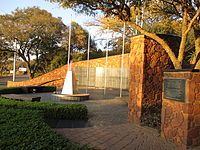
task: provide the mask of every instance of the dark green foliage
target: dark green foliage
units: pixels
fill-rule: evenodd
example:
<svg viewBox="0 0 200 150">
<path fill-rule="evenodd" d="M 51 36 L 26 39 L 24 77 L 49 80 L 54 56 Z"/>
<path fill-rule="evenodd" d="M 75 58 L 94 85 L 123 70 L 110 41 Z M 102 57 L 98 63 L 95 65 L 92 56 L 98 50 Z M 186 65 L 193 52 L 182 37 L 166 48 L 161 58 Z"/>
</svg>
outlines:
<svg viewBox="0 0 200 150">
<path fill-rule="evenodd" d="M 54 86 L 39 86 L 38 89 L 39 92 L 52 92 L 56 91 L 56 87 Z M 36 89 L 37 89 L 37 88 L 36 87 Z M 36 90 L 36 92 L 37 92 L 37 91 Z"/>
<path fill-rule="evenodd" d="M 62 66 L 66 64 L 67 64 L 67 55 L 68 57 L 67 50 L 66 49 L 62 49 L 58 51 L 56 51 L 56 52 L 51 59 L 51 56 L 50 59 L 51 60 L 49 66 L 50 69 L 48 70 L 53 70 Z"/>
<path fill-rule="evenodd" d="M 56 91 L 56 87 L 52 86 L 28 86 L 24 87 L 20 87 L 4 88 L 0 89 L 0 94 L 18 94 L 31 93 L 36 92 L 34 93 L 47 92 L 52 92 Z"/>
<path fill-rule="evenodd" d="M 48 92 L 52 92 L 56 91 L 56 87 L 54 86 L 27 86 L 25 87 L 21 87 L 23 91 L 23 93 L 37 93 Z"/>
<path fill-rule="evenodd" d="M 109 1 L 90 0 L 53 0 L 49 0 L 47 1 L 59 3 L 62 6 L 66 8 L 71 8 L 77 12 L 79 13 L 83 13 L 92 15 L 96 14 L 98 10 L 100 10 L 107 15 L 118 15 L 118 17 L 122 20 L 130 20 L 131 14 L 130 10 L 131 11 L 129 7 L 131 7 L 135 5 L 140 5 L 141 3 L 141 1 L 139 0 L 129 1 L 127 6 L 126 2 L 128 1 L 117 0 Z"/>
<path fill-rule="evenodd" d="M 90 50 L 89 55 L 90 59 L 94 59 L 104 57 L 105 56 L 102 50 L 98 49 L 100 50 L 96 50 L 92 49 L 94 50 Z M 84 56 L 84 60 L 87 60 L 87 51 L 85 51 Z"/>
<path fill-rule="evenodd" d="M 158 129 L 160 129 L 161 123 L 161 113 L 162 105 L 160 104 L 145 104 L 143 105 L 142 114 L 142 125 L 148 126 L 151 127 Z"/>
<path fill-rule="evenodd" d="M 23 102 L 19 101 L 11 100 L 0 98 L 0 107 L 5 108 L 11 108 L 22 109 L 41 110 L 41 111 L 43 114 L 44 118 L 58 119 L 77 120 L 87 120 L 88 116 L 88 113 L 87 108 L 85 105 L 81 104 L 61 104 L 53 103 L 41 102 L 37 103 L 29 102 Z"/>
<path fill-rule="evenodd" d="M 5 109 L 0 109 L 0 149 L 5 150 L 37 150 L 41 149 L 48 150 L 85 150 L 89 149 L 88 147 L 75 144 L 72 143 L 68 140 L 63 138 L 62 136 L 58 135 L 53 131 L 50 128 L 46 123 L 44 123 L 43 119 L 39 111 L 31 110 L 27 110 Z"/>
<path fill-rule="evenodd" d="M 0 74 L 1 76 L 6 75 L 10 74 L 9 73 L 9 69 L 10 71 L 12 66 L 11 65 L 12 61 L 13 60 L 8 58 L 13 58 L 13 53 L 4 51 L 0 51 L 0 59 L 1 57 L 0 62 Z M 1 41 L 0 44 L 1 46 Z"/>
<path fill-rule="evenodd" d="M 22 88 L 18 88 L 12 87 L 14 88 L 4 88 L 0 89 L 0 94 L 18 94 L 23 93 L 23 92 Z"/>
</svg>

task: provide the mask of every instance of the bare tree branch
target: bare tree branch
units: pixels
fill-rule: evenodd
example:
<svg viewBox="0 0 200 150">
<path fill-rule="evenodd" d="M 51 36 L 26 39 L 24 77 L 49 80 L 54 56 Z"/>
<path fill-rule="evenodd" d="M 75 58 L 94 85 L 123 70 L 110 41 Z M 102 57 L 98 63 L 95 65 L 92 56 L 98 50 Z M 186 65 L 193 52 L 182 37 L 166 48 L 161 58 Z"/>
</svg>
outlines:
<svg viewBox="0 0 200 150">
<path fill-rule="evenodd" d="M 200 13 L 200 8 L 199 8 L 194 16 L 189 23 L 187 29 L 184 34 L 188 34 L 188 33 L 191 29 L 194 22 L 196 21 L 197 17 L 199 17 Z"/>
</svg>

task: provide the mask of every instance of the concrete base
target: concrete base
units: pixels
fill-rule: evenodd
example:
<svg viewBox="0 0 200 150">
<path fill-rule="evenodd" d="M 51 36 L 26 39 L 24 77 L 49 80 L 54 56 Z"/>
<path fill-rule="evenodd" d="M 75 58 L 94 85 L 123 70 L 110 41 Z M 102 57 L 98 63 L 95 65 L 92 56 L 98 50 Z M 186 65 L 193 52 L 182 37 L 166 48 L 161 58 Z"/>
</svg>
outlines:
<svg viewBox="0 0 200 150">
<path fill-rule="evenodd" d="M 67 94 L 54 94 L 52 95 L 60 98 L 63 100 L 70 101 L 78 101 L 89 100 L 89 96 L 91 95 L 87 94 L 75 94 L 71 95 Z"/>
</svg>

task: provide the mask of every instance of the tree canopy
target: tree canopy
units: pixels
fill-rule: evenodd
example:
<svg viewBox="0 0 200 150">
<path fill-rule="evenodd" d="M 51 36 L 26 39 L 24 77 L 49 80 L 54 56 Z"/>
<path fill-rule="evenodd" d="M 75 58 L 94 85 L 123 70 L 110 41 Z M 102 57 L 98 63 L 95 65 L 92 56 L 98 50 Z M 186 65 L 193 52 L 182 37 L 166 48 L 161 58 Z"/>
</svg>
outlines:
<svg viewBox="0 0 200 150">
<path fill-rule="evenodd" d="M 34 74 L 39 63 L 39 56 L 52 51 L 59 47 L 59 44 L 62 38 L 62 31 L 64 30 L 64 26 L 60 19 L 54 17 L 49 13 L 36 7 L 32 7 L 34 8 L 29 8 L 20 10 L 18 9 L 9 15 L 1 15 L 0 18 L 1 50 L 2 51 L 16 52 L 19 57 L 24 60 L 27 66 L 30 78 L 32 78 Z M 31 59 L 34 58 L 36 63 L 31 64 Z"/>
<path fill-rule="evenodd" d="M 33 8 L 19 9 L 15 10 L 12 14 L 0 15 L 0 54 L 7 54 L 9 51 L 9 54 L 15 52 L 25 63 L 28 69 L 28 73 L 31 78 L 39 74 L 45 73 L 51 70 L 66 64 L 67 56 L 69 27 L 63 24 L 61 18 L 56 18 L 51 15 L 51 13 L 36 7 L 31 7 Z M 72 51 L 71 55 L 73 60 L 81 60 L 85 58 L 85 51 L 87 50 L 88 36 L 88 32 L 75 22 L 72 22 L 71 51 Z M 91 50 L 96 50 L 96 45 L 91 38 Z"/>
<path fill-rule="evenodd" d="M 112 35 L 110 39 L 108 39 L 108 43 L 109 47 L 112 47 L 112 51 L 109 51 L 109 55 L 113 55 L 122 54 L 123 38 L 124 23 L 122 21 L 115 17 L 103 17 L 96 19 L 97 20 L 93 23 L 89 23 L 89 25 L 93 25 L 101 27 L 100 29 L 102 34 L 108 31 L 109 29 L 109 34 L 111 34 Z M 136 31 L 131 28 L 127 27 L 125 27 L 125 53 L 131 52 L 130 51 L 130 39 L 134 34 L 135 32 Z M 105 48 L 106 50 L 106 47 Z"/>
<path fill-rule="evenodd" d="M 47 53 L 39 56 L 40 63 L 38 67 L 38 75 L 48 72 L 54 69 L 62 66 L 66 64 L 68 59 L 69 35 L 69 29 L 70 27 L 67 27 L 65 31 L 62 35 L 62 40 L 59 48 L 55 50 L 50 53 Z M 88 31 L 83 28 L 82 26 L 75 22 L 71 22 L 71 33 L 70 55 L 70 59 L 74 62 L 84 60 L 88 59 L 87 58 L 88 42 L 88 38 L 89 34 Z M 98 52 L 94 40 L 90 38 L 90 58 L 97 58 L 102 56 L 97 54 L 99 53 Z M 94 54 L 95 56 L 92 55 Z"/>
<path fill-rule="evenodd" d="M 125 0 L 114 0 L 116 1 L 108 0 L 101 0 L 103 1 L 95 0 L 80 0 L 82 1 L 76 0 L 49 0 L 49 1 L 58 3 L 64 7 L 71 8 L 76 11 L 82 13 L 90 14 L 94 14 L 99 10 L 103 12 L 107 16 L 117 16 L 120 20 L 125 21 L 128 25 L 137 30 L 141 33 L 153 39 L 159 43 L 165 50 L 168 54 L 173 63 L 173 64 L 176 69 L 180 69 L 182 68 L 185 51 L 186 43 L 188 34 L 193 28 L 195 31 L 196 41 L 200 41 L 198 32 L 199 16 L 200 12 L 199 5 L 200 7 L 199 1 L 189 0 L 177 0 L 173 1 L 169 0 L 155 0 L 157 1 L 152 0 L 146 1 L 148 0 L 131 0 L 133 1 Z M 181 40 L 178 57 L 176 57 L 173 51 L 165 41 L 155 34 L 146 30 L 145 28 L 136 22 L 137 16 L 143 19 L 144 18 L 151 23 L 155 23 L 159 18 L 164 16 L 169 19 L 176 20 L 181 20 Z M 195 68 L 200 69 L 200 61 L 196 57 L 193 62 L 196 66 Z M 196 49 L 195 47 L 196 52 L 195 55 L 197 56 L 200 51 L 198 42 L 195 43 Z M 146 16 L 145 17 L 144 9 L 149 7 L 147 10 Z M 153 18 L 154 20 L 150 19 Z"/>
</svg>

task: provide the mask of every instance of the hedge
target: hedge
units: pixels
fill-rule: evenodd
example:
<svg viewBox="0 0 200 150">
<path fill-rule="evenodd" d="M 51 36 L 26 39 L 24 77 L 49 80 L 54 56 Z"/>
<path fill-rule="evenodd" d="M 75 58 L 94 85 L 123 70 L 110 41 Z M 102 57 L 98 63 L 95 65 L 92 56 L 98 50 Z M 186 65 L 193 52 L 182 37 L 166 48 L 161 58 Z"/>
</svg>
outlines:
<svg viewBox="0 0 200 150">
<path fill-rule="evenodd" d="M 23 92 L 22 88 L 3 88 L 1 89 L 0 90 L 0 94 L 18 94 L 23 93 Z"/>
<path fill-rule="evenodd" d="M 0 89 L 0 94 L 18 94 L 33 93 L 48 92 L 52 92 L 56 91 L 56 87 L 52 86 L 26 86 L 22 87 L 18 87 L 4 88 Z"/>
<path fill-rule="evenodd" d="M 53 131 L 51 129 L 43 120 L 42 115 L 41 117 L 40 111 L 36 110 L 25 110 L 7 109 L 3 108 L 5 109 L 0 109 L 0 149 L 11 150 L 19 149 L 22 150 L 37 150 L 41 149 L 48 150 L 86 150 L 90 149 L 86 146 L 82 146 L 73 143 L 59 135 L 58 135 Z"/>
<path fill-rule="evenodd" d="M 1 98 L 0 99 L 0 107 L 5 108 L 13 108 L 22 109 L 41 110 L 43 114 L 43 116 L 46 118 L 54 119 L 58 119 L 77 120 L 87 120 L 88 118 L 88 113 L 86 105 L 82 104 L 62 104 L 46 102 L 32 103 L 34 102 L 25 102 L 12 100 Z"/>
</svg>

